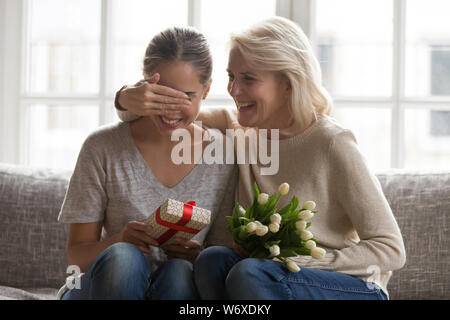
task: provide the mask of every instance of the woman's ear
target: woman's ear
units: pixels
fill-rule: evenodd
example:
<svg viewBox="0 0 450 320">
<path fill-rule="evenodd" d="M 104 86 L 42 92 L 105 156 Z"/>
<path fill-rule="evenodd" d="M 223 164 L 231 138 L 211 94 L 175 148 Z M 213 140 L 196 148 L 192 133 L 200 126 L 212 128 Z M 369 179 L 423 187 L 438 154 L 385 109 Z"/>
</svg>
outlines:
<svg viewBox="0 0 450 320">
<path fill-rule="evenodd" d="M 154 73 L 153 75 L 149 76 L 144 73 L 144 78 L 146 82 L 147 80 L 147 82 L 152 84 L 157 83 L 159 82 L 160 78 L 160 74 L 158 73 Z"/>
<path fill-rule="evenodd" d="M 292 91 L 291 90 L 291 83 L 288 78 L 284 75 L 281 76 L 281 81 L 284 86 L 285 86 L 285 90 L 288 92 Z"/>
<path fill-rule="evenodd" d="M 207 97 L 209 93 L 211 87 L 212 81 L 212 79 L 210 79 L 208 83 L 206 85 L 203 92 L 202 99 L 203 100 L 205 100 Z"/>
</svg>

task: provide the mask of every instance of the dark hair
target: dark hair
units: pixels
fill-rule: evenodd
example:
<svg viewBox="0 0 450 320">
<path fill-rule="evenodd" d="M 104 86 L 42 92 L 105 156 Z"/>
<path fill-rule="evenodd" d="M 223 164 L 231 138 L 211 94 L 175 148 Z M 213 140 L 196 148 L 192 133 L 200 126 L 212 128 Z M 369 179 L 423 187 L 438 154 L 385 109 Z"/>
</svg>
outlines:
<svg viewBox="0 0 450 320">
<path fill-rule="evenodd" d="M 154 68 L 162 62 L 172 62 L 181 61 L 191 63 L 194 68 L 199 71 L 200 81 L 205 86 L 211 78 L 212 70 L 212 58 L 209 46 L 206 37 L 195 29 L 190 27 L 173 27 L 165 30 L 156 35 L 151 41 L 147 47 L 143 63 L 143 70 L 144 74 L 151 75 Z"/>
</svg>

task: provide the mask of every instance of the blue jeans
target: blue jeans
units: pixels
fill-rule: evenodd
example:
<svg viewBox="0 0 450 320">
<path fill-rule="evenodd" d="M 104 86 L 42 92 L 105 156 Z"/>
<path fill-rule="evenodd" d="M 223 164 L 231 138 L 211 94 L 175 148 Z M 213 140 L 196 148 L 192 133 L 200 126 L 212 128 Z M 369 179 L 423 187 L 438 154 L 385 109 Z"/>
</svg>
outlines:
<svg viewBox="0 0 450 320">
<path fill-rule="evenodd" d="M 80 289 L 73 288 L 62 295 L 62 300 L 111 300 L 174 299 L 180 300 L 189 299 L 198 299 L 198 294 L 193 280 L 192 263 L 182 259 L 171 259 L 162 264 L 151 276 L 145 256 L 137 247 L 131 244 L 120 242 L 112 245 L 102 252 L 81 278 Z"/>
<path fill-rule="evenodd" d="M 206 299 L 275 300 L 279 299 L 286 300 L 305 300 L 324 299 L 337 300 L 341 299 L 350 300 L 387 300 L 386 296 L 378 286 L 374 284 L 369 285 L 361 279 L 341 273 L 302 267 L 300 272 L 295 273 L 288 270 L 284 264 L 276 261 L 251 258 L 244 259 L 229 248 L 216 246 L 207 248 L 201 252 L 194 263 L 194 279 L 201 298 Z"/>
</svg>

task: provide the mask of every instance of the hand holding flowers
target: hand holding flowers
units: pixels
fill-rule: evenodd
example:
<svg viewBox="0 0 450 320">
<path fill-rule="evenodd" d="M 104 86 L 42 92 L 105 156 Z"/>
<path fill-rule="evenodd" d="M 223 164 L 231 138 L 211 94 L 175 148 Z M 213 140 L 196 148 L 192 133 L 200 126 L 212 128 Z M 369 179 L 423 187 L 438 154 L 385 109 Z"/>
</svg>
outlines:
<svg viewBox="0 0 450 320">
<path fill-rule="evenodd" d="M 312 201 L 306 201 L 301 208 L 298 208 L 299 200 L 295 195 L 288 205 L 278 211 L 277 205 L 281 197 L 285 195 L 289 192 L 289 185 L 285 182 L 279 186 L 278 191 L 271 196 L 265 193 L 261 193 L 256 183 L 254 185 L 254 201 L 246 210 L 237 202 L 232 215 L 227 217 L 228 225 L 228 229 L 232 234 L 235 243 L 247 251 L 250 257 L 254 258 L 271 259 L 276 258 L 284 262 L 289 270 L 293 272 L 297 272 L 301 270 L 296 263 L 287 258 L 302 255 L 309 255 L 316 259 L 322 259 L 325 255 L 325 250 L 316 246 L 317 241 L 308 229 L 312 223 L 307 221 L 312 219 L 317 211 L 315 210 L 316 204 Z"/>
</svg>

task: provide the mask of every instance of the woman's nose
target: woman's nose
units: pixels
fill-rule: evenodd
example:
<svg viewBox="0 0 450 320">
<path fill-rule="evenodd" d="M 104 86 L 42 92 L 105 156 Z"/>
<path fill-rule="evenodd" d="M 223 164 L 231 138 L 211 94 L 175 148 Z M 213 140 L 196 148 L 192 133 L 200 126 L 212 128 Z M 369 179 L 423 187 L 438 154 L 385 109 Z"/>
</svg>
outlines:
<svg viewBox="0 0 450 320">
<path fill-rule="evenodd" d="M 237 80 L 235 78 L 234 80 L 230 82 L 229 87 L 229 94 L 233 97 L 237 96 L 240 92 L 240 87 Z"/>
</svg>

